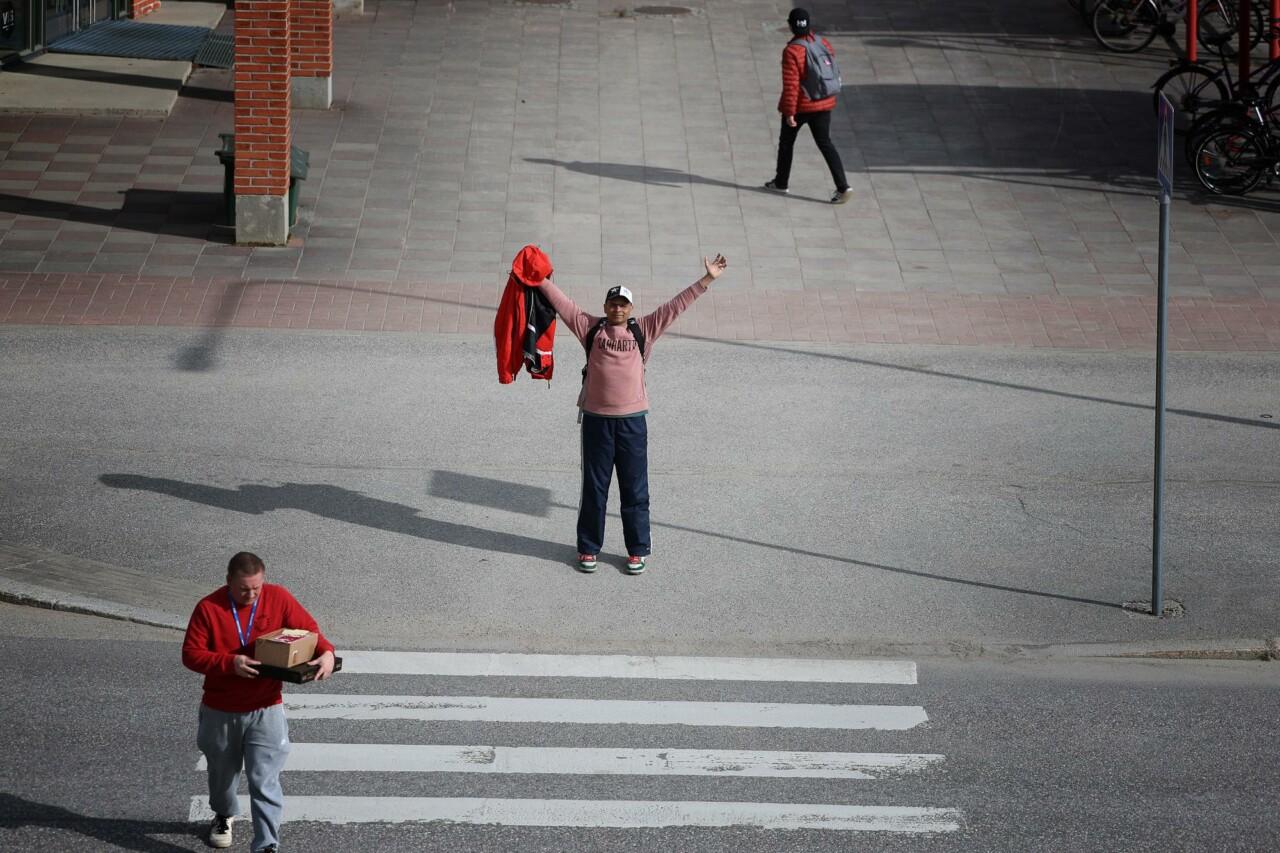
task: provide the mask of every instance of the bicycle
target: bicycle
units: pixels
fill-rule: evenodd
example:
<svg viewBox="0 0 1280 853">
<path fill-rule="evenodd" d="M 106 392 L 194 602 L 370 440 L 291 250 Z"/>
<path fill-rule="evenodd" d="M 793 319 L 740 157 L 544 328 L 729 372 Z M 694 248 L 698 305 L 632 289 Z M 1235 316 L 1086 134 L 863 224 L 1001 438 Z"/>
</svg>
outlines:
<svg viewBox="0 0 1280 853">
<path fill-rule="evenodd" d="M 1090 20 L 1095 39 L 1105 48 L 1115 52 L 1128 53 L 1143 50 L 1159 35 L 1170 37 L 1175 33 L 1178 20 L 1186 15 L 1188 0 L 1101 0 L 1093 10 Z M 1229 44 L 1238 32 L 1238 9 L 1231 0 L 1200 0 L 1197 8 L 1199 19 L 1196 41 L 1205 46 Z M 1254 25 L 1251 30 L 1250 49 L 1261 41 L 1265 20 L 1260 7 L 1250 6 Z"/>
<path fill-rule="evenodd" d="M 1203 187 L 1213 193 L 1223 195 L 1242 195 L 1251 191 L 1265 178 L 1270 179 L 1280 175 L 1280 138 L 1268 127 L 1252 125 L 1219 130 L 1209 135 L 1198 148 L 1195 160 L 1195 170 L 1197 179 Z"/>
<path fill-rule="evenodd" d="M 1203 113 L 1219 109 L 1245 97 L 1254 97 L 1260 91 L 1268 113 L 1274 114 L 1280 106 L 1280 60 L 1273 60 L 1254 68 L 1246 80 L 1237 82 L 1232 75 L 1232 65 L 1220 43 L 1219 46 L 1219 63 L 1218 67 L 1202 62 L 1178 61 L 1153 84 L 1153 111 L 1158 111 L 1161 93 L 1169 98 L 1175 109 L 1175 128 L 1180 131 L 1187 130 L 1197 122 Z M 1273 28 L 1280 29 L 1280 18 L 1270 22 Z"/>
</svg>

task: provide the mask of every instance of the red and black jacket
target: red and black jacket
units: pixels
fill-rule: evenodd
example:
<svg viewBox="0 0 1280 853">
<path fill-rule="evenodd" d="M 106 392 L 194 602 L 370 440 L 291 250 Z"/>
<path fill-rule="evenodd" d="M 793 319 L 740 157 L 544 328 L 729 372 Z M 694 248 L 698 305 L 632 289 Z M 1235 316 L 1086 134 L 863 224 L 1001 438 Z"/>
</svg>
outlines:
<svg viewBox="0 0 1280 853">
<path fill-rule="evenodd" d="M 554 368 L 553 352 L 556 317 L 555 311 L 536 287 L 554 272 L 549 259 L 537 246 L 527 245 L 516 255 L 495 319 L 494 331 L 498 376 L 501 384 L 512 383 L 523 364 L 532 378 L 551 380 Z"/>
</svg>

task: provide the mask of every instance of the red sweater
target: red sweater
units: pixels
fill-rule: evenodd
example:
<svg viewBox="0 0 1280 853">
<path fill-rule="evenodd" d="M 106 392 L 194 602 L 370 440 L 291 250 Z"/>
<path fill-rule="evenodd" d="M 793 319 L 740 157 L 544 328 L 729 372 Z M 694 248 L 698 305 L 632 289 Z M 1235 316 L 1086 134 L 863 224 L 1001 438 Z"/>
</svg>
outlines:
<svg viewBox="0 0 1280 853">
<path fill-rule="evenodd" d="M 241 646 L 232 612 L 228 589 L 225 585 L 201 600 L 194 609 L 183 641 L 182 662 L 188 668 L 205 675 L 202 702 L 208 707 L 225 712 L 242 713 L 269 707 L 282 701 L 281 683 L 273 679 L 238 677 L 234 671 L 234 656 L 244 653 L 252 657 L 254 641 L 260 635 L 282 628 L 305 629 L 318 633 L 316 655 L 334 651 L 334 646 L 320 633 L 316 621 L 282 585 L 264 584 L 258 599 L 258 605 L 247 647 Z M 247 630 L 251 607 L 237 607 L 241 630 Z"/>
<path fill-rule="evenodd" d="M 778 105 L 779 112 L 784 116 L 792 116 L 798 114 L 833 110 L 836 104 L 836 96 L 815 101 L 808 98 L 800 84 L 805 74 L 807 62 L 805 46 L 793 41 L 785 47 L 782 56 L 782 90 Z M 834 57 L 834 50 L 825 38 L 821 40 Z M 811 33 L 803 38 L 812 41 L 819 37 Z"/>
</svg>

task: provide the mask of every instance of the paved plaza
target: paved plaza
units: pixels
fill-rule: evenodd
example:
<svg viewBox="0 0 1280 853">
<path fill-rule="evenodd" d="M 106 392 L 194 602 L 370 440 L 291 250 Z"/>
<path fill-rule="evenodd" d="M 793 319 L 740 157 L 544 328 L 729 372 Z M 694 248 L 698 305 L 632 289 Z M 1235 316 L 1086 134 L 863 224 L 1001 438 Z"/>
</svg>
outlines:
<svg viewBox="0 0 1280 853">
<path fill-rule="evenodd" d="M 213 325 L 448 332 L 487 332 L 511 256 L 530 241 L 546 249 L 567 292 L 590 305 L 602 283 L 626 282 L 639 291 L 642 309 L 697 277 L 701 254 L 724 252 L 732 271 L 690 314 L 684 332 L 727 339 L 960 344 L 1141 350 L 1153 347 L 1157 242 L 1151 83 L 1174 55 L 1163 46 L 1135 56 L 1105 55 L 1062 1 L 929 3 L 892 0 L 813 4 L 815 24 L 836 46 L 846 85 L 831 127 L 856 196 L 846 207 L 828 206 L 829 177 L 807 133 L 799 141 L 790 197 L 759 188 L 772 175 L 777 133 L 778 57 L 785 39 L 785 4 L 755 0 L 680 0 L 689 14 L 646 14 L 612 0 L 419 2 L 368 0 L 364 16 L 340 18 L 335 29 L 335 107 L 326 111 L 295 110 L 295 142 L 311 153 L 294 240 L 283 249 L 236 246 L 222 220 L 222 169 L 214 153 L 233 120 L 229 71 L 196 70 L 168 118 L 0 115 L 0 323 Z M 1280 202 L 1271 190 L 1239 200 L 1206 197 L 1184 173 L 1173 209 L 1171 345 L 1180 350 L 1280 350 Z"/>
</svg>

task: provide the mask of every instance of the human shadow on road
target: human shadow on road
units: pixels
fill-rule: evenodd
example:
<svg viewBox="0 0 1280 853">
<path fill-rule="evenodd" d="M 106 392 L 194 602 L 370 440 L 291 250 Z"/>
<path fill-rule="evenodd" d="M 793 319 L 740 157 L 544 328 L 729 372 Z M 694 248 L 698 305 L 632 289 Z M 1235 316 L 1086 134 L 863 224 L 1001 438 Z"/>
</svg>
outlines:
<svg viewBox="0 0 1280 853">
<path fill-rule="evenodd" d="M 531 514 L 546 515 L 546 508 L 578 511 L 576 506 L 552 501 L 548 495 L 544 503 L 537 493 L 545 490 L 520 484 L 435 469 L 432 473 L 431 495 L 458 501 Z M 1005 592 L 1011 592 L 1123 610 L 1120 604 L 1081 597 L 953 577 L 925 571 L 892 566 L 860 560 L 682 525 L 654 521 L 653 526 L 784 553 L 872 569 L 890 573 Z M 536 503 L 544 509 L 540 513 L 530 513 L 530 507 Z"/>
<path fill-rule="evenodd" d="M 567 161 L 548 158 L 525 157 L 526 162 L 559 167 L 572 171 L 597 177 L 610 178 L 650 185 L 677 187 L 693 183 L 720 187 L 737 190 L 754 188 L 723 180 L 705 177 L 676 169 L 644 165 L 606 162 Z"/>
<path fill-rule="evenodd" d="M 383 531 L 487 551 L 493 551 L 563 563 L 567 559 L 566 546 L 531 537 L 427 518 L 420 515 L 415 507 L 370 497 L 349 489 L 326 484 L 286 483 L 276 486 L 248 484 L 235 488 L 224 488 L 170 479 L 128 474 L 103 474 L 98 480 L 108 487 L 152 492 L 231 511 L 259 515 L 278 510 L 301 510 L 322 517 Z"/>
<path fill-rule="evenodd" d="M 179 821 L 147 821 L 88 817 L 60 807 L 28 800 L 6 793 L 0 793 L 0 830 L 16 830 L 26 827 L 74 832 L 102 843 L 104 848 L 131 850 L 143 853 L 180 853 L 191 848 L 186 846 L 179 846 L 150 837 L 156 835 L 191 836 L 195 834 L 193 824 Z"/>
<path fill-rule="evenodd" d="M 548 517 L 550 508 L 555 506 L 550 489 L 443 470 L 432 470 L 429 494 L 436 497 L 538 517 Z"/>
<path fill-rule="evenodd" d="M 525 162 L 554 166 L 595 177 L 622 180 L 646 185 L 668 187 L 680 187 L 692 184 L 698 184 L 772 195 L 776 193 L 761 186 L 751 186 L 699 175 L 671 168 L 640 164 L 582 161 L 566 161 L 547 158 L 526 157 Z M 790 195 L 791 200 L 814 202 L 829 205 L 829 200 L 796 195 Z"/>
</svg>

